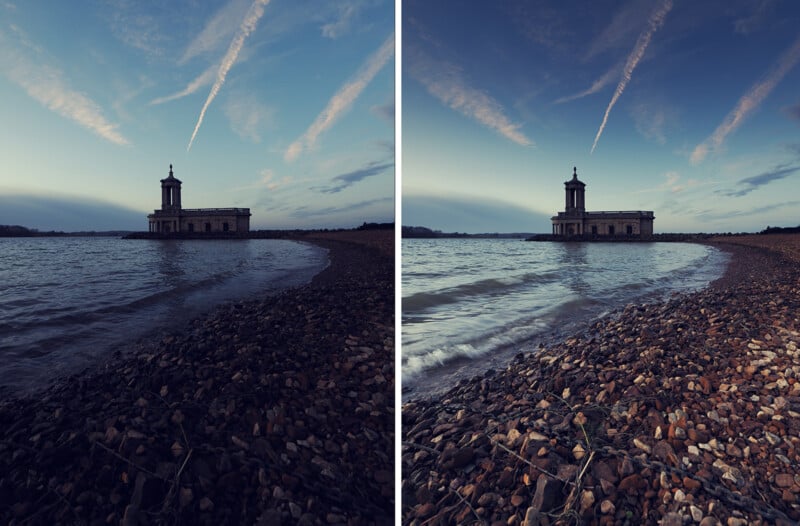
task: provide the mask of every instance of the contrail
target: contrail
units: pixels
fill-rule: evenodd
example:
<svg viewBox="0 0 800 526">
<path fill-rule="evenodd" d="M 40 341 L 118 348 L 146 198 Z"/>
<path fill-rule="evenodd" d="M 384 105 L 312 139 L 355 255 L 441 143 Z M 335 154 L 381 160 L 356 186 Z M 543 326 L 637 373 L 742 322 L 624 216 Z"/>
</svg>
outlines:
<svg viewBox="0 0 800 526">
<path fill-rule="evenodd" d="M 594 82 L 588 89 L 573 95 L 562 97 L 554 101 L 554 104 L 559 104 L 585 97 L 598 92 L 607 85 L 611 83 L 613 78 L 618 71 L 619 64 L 608 71 L 601 77 Z"/>
<path fill-rule="evenodd" d="M 521 126 L 512 122 L 505 113 L 503 106 L 488 94 L 469 85 L 463 77 L 461 68 L 457 65 L 431 58 L 424 51 L 417 49 L 413 55 L 407 53 L 406 57 L 412 56 L 411 60 L 406 59 L 407 69 L 419 82 L 425 86 L 428 92 L 448 107 L 482 124 L 521 146 L 533 146 L 534 142 L 519 130 Z"/>
<path fill-rule="evenodd" d="M 69 81 L 65 78 L 62 70 L 44 63 L 41 50 L 18 28 L 11 26 L 16 42 L 10 41 L 0 28 L 0 69 L 4 75 L 24 89 L 27 94 L 49 110 L 86 128 L 107 141 L 123 146 L 130 145 L 130 141 L 118 131 L 118 126 L 107 119 L 100 105 L 81 92 L 70 87 Z"/>
<path fill-rule="evenodd" d="M 268 4 L 270 0 L 255 0 L 249 9 L 241 25 L 238 33 L 231 43 L 220 65 L 215 82 L 201 111 L 196 125 L 187 148 L 187 152 L 189 151 L 195 138 L 204 117 L 206 110 L 218 93 L 229 71 L 235 62 L 247 36 L 249 36 L 254 30 L 258 21 L 264 13 L 264 7 Z"/>
<path fill-rule="evenodd" d="M 750 112 L 756 109 L 782 79 L 797 63 L 800 59 L 800 37 L 793 44 L 777 61 L 776 65 L 766 78 L 754 85 L 746 94 L 742 96 L 733 110 L 727 115 L 723 121 L 707 139 L 696 146 L 690 157 L 690 163 L 696 164 L 702 161 L 710 150 L 719 148 L 728 134 L 734 131 L 744 120 Z"/>
<path fill-rule="evenodd" d="M 211 82 L 214 77 L 215 71 L 214 72 L 215 66 L 213 63 L 212 65 L 192 81 L 182 90 L 171 95 L 160 97 L 153 100 L 148 105 L 156 105 L 181 98 L 194 93 L 201 87 Z"/>
<path fill-rule="evenodd" d="M 627 60 L 619 83 L 606 111 L 593 143 L 590 153 L 593 153 L 606 124 L 611 110 L 623 92 L 631 78 L 633 70 L 634 70 L 643 56 L 654 32 L 662 25 L 667 13 L 672 9 L 672 0 L 665 0 L 662 6 L 657 10 L 653 12 L 648 22 L 648 26 L 644 32 L 640 35 L 632 51 Z"/>
<path fill-rule="evenodd" d="M 304 134 L 292 143 L 287 149 L 284 155 L 284 159 L 289 162 L 295 160 L 303 150 L 313 147 L 317 137 L 331 126 L 342 113 L 348 109 L 363 90 L 394 54 L 395 40 L 393 32 L 375 53 L 369 57 L 354 79 L 342 86 L 339 90 L 329 101 L 326 107 L 309 127 Z"/>
</svg>

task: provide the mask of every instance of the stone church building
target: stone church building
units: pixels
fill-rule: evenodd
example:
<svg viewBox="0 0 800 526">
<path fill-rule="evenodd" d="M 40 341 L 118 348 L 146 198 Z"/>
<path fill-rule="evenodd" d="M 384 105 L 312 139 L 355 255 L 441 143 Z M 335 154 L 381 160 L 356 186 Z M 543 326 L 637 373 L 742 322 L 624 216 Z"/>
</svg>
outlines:
<svg viewBox="0 0 800 526">
<path fill-rule="evenodd" d="M 579 236 L 588 238 L 613 236 L 628 237 L 648 237 L 653 235 L 653 227 L 654 215 L 653 211 L 608 211 L 586 212 L 585 207 L 585 184 L 577 178 L 577 170 L 575 167 L 572 179 L 564 183 L 566 195 L 565 210 L 552 217 L 552 234 L 558 236 Z"/>
<path fill-rule="evenodd" d="M 251 214 L 249 208 L 225 208 L 183 209 L 181 202 L 181 181 L 174 176 L 171 163 L 168 177 L 161 180 L 161 193 L 162 201 L 161 208 L 148 215 L 149 233 L 216 233 L 249 233 L 249 223 Z"/>
</svg>

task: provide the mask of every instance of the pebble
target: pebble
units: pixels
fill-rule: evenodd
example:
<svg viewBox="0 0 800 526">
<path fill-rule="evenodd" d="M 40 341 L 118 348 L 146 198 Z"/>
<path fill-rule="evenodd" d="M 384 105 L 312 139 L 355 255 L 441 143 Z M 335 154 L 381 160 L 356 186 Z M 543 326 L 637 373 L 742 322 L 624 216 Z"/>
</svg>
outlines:
<svg viewBox="0 0 800 526">
<path fill-rule="evenodd" d="M 575 514 L 594 524 L 758 524 L 800 521 L 800 486 L 790 467 L 800 463 L 800 419 L 788 412 L 800 413 L 799 356 L 795 356 L 800 334 L 796 313 L 800 311 L 800 266 L 782 264 L 759 252 L 741 249 L 745 255 L 734 259 L 734 277 L 697 293 L 676 295 L 660 303 L 628 306 L 591 324 L 582 333 L 529 354 L 521 354 L 504 369 L 465 380 L 435 400 L 413 400 L 403 404 L 403 524 L 456 524 L 476 518 L 458 496 L 469 486 L 480 494 L 502 488 L 514 498 L 484 499 L 476 510 L 484 524 L 544 524 L 552 508 Z M 471 446 L 470 464 L 445 468 L 441 461 L 450 449 Z M 502 448 L 510 442 L 491 440 L 491 436 L 513 437 L 514 455 Z M 581 473 L 584 486 L 573 494 L 569 485 Z M 507 472 L 522 474 L 509 480 Z"/>
<path fill-rule="evenodd" d="M 394 260 L 371 248 L 322 240 L 330 249 L 331 265 L 310 284 L 255 301 L 225 305 L 187 324 L 169 338 L 159 338 L 92 370 L 67 379 L 34 397 L 0 400 L 0 524 L 170 524 L 324 524 L 329 516 L 334 524 L 383 525 L 394 517 L 394 414 Z M 386 231 L 387 246 L 393 246 L 392 231 Z"/>
</svg>

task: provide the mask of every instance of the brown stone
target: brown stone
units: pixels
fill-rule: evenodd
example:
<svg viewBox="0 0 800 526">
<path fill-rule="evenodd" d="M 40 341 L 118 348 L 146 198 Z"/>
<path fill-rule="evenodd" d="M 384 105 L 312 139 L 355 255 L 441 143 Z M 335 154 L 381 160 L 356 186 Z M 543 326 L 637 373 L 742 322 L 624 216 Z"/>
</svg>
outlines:
<svg viewBox="0 0 800 526">
<path fill-rule="evenodd" d="M 558 480 L 548 477 L 547 475 L 541 474 L 538 479 L 534 496 L 532 502 L 532 507 L 537 511 L 546 513 L 562 503 L 562 490 L 563 484 Z"/>
<path fill-rule="evenodd" d="M 642 489 L 647 485 L 641 475 L 637 473 L 635 473 L 626 477 L 621 480 L 618 486 L 618 491 L 626 491 Z"/>
<path fill-rule="evenodd" d="M 794 482 L 794 478 L 793 475 L 786 473 L 775 474 L 775 485 L 781 488 L 788 488 L 792 486 Z"/>
<path fill-rule="evenodd" d="M 688 477 L 684 477 L 682 481 L 683 487 L 689 491 L 692 491 L 698 489 L 702 486 L 701 482 L 693 478 Z"/>
</svg>

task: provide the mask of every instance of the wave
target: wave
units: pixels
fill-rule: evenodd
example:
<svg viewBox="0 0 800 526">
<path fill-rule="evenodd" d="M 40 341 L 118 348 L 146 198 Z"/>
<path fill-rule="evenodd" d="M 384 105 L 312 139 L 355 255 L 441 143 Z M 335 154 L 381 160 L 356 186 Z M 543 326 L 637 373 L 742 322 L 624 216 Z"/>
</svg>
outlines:
<svg viewBox="0 0 800 526">
<path fill-rule="evenodd" d="M 559 278 L 559 272 L 552 271 L 539 273 L 527 273 L 516 276 L 483 279 L 432 292 L 421 292 L 412 294 L 402 299 L 402 307 L 403 313 L 420 313 L 426 310 L 483 297 L 490 297 L 508 293 L 515 290 L 525 289 L 532 285 L 542 285 L 556 282 Z"/>
</svg>

